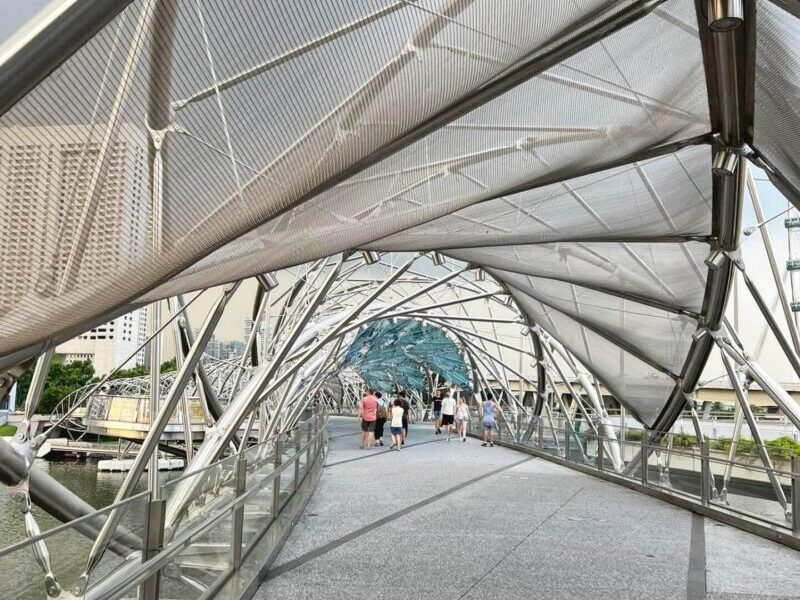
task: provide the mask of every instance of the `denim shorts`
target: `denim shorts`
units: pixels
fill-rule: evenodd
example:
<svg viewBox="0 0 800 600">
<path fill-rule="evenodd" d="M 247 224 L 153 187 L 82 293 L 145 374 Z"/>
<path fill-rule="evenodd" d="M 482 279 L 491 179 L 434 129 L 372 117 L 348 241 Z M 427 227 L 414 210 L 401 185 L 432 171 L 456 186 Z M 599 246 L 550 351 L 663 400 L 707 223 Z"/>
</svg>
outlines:
<svg viewBox="0 0 800 600">
<path fill-rule="evenodd" d="M 397 436 L 403 435 L 402 434 L 402 428 L 400 427 L 390 427 L 391 434 Z"/>
<path fill-rule="evenodd" d="M 434 410 L 433 412 L 433 416 L 437 418 L 441 416 L 441 411 L 439 410 Z"/>
</svg>

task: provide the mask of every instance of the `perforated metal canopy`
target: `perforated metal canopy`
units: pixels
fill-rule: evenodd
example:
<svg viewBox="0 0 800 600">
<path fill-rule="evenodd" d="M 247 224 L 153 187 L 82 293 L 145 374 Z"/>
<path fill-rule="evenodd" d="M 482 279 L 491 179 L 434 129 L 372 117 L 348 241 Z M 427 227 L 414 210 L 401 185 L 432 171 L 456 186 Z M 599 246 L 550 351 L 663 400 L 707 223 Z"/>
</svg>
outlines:
<svg viewBox="0 0 800 600">
<path fill-rule="evenodd" d="M 53 3 L 53 22 L 72 23 L 67 35 L 56 36 L 46 23 L 30 27 L 0 48 L 0 81 L 18 83 L 3 93 L 0 122 L 0 206 L 4 227 L 0 242 L 0 367 L 7 367 L 142 303 L 355 249 L 398 251 L 435 250 L 484 268 L 510 291 L 523 313 L 591 367 L 648 426 L 660 423 L 681 393 L 694 387 L 710 343 L 693 339 L 695 329 L 721 320 L 732 267 L 704 264 L 711 248 L 736 249 L 739 214 L 727 179 L 712 175 L 712 159 L 724 146 L 759 163 L 794 202 L 800 179 L 796 156 L 800 150 L 800 22 L 795 14 L 768 0 L 747 1 L 744 23 L 728 32 L 712 32 L 703 3 L 690 0 L 586 0 L 582 2 L 505 0 L 222 0 L 118 2 L 115 9 L 96 1 Z M 718 34 L 744 45 L 744 57 L 726 71 Z M 39 49 L 36 73 L 24 66 Z M 71 22 L 77 7 L 92 17 Z M 731 88 L 740 102 L 731 108 Z"/>
</svg>

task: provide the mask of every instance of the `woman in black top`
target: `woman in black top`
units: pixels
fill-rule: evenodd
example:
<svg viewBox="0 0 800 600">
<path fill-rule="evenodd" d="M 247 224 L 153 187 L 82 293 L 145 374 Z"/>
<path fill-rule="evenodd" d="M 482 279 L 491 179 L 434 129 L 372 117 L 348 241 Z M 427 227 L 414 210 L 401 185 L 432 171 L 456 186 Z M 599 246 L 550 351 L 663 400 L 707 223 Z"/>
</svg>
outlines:
<svg viewBox="0 0 800 600">
<path fill-rule="evenodd" d="M 441 409 L 442 403 L 441 392 L 437 390 L 434 395 L 433 404 L 433 408 L 432 408 L 435 426 L 435 435 L 441 434 Z"/>
<path fill-rule="evenodd" d="M 408 431 L 411 414 L 411 408 L 404 391 L 401 390 L 398 395 L 398 399 L 402 401 L 402 408 L 404 409 L 402 421 L 402 440 L 401 444 L 404 445 L 408 435 Z"/>
</svg>

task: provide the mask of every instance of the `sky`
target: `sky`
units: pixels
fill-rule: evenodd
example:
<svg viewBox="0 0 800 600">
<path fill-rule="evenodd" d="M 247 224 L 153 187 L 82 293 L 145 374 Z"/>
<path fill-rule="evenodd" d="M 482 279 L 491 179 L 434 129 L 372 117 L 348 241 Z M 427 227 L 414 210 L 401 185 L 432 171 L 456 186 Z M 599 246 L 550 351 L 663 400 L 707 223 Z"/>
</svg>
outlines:
<svg viewBox="0 0 800 600">
<path fill-rule="evenodd" d="M 37 13 L 42 8 L 48 4 L 48 0 L 0 0 L 0 45 L 4 42 L 21 26 L 31 17 Z"/>
</svg>

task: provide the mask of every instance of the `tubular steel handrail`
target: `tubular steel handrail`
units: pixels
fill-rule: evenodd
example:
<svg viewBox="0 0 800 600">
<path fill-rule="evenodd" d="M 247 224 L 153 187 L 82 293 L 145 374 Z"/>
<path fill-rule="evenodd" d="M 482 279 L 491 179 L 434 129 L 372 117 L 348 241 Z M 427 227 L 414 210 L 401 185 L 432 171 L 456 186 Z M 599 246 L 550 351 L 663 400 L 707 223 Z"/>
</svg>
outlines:
<svg viewBox="0 0 800 600">
<path fill-rule="evenodd" d="M 525 452 L 602 478 L 612 482 L 628 486 L 740 528 L 800 550 L 800 456 L 792 457 L 790 470 L 747 463 L 709 455 L 710 440 L 697 440 L 697 449 L 677 449 L 661 444 L 667 437 L 655 443 L 650 442 L 647 430 L 642 430 L 642 439 L 617 441 L 624 446 L 634 448 L 635 454 L 642 449 L 642 456 L 649 456 L 648 450 L 659 452 L 664 458 L 663 464 L 660 457 L 657 465 L 647 463 L 651 468 L 639 468 L 630 474 L 617 473 L 612 469 L 603 449 L 611 439 L 598 432 L 582 432 L 575 434 L 569 427 L 550 426 L 539 419 L 535 432 L 528 441 L 521 441 L 521 432 L 529 425 L 525 422 L 514 423 L 520 430 L 508 435 L 499 430 L 495 433 L 495 442 L 500 445 Z M 791 497 L 783 508 L 785 519 L 747 511 L 732 505 L 719 493 L 724 483 L 722 474 L 711 469 L 712 465 L 748 470 L 762 474 L 766 477 L 776 476 L 785 480 L 781 485 L 790 489 Z M 669 461 L 677 456 L 699 462 L 699 470 L 692 470 L 699 482 L 699 494 L 672 486 L 668 473 L 683 473 L 685 469 L 671 467 Z M 597 442 L 597 450 L 594 456 L 583 455 L 579 459 L 575 448 L 571 453 L 570 446 L 576 443 L 576 438 L 587 453 L 587 441 Z M 472 419 L 470 436 L 479 437 L 480 420 Z M 765 498 L 765 501 L 780 505 L 780 499 Z M 651 470 L 654 466 L 659 468 L 658 477 Z M 666 472 L 666 478 L 661 479 L 662 470 Z"/>
<path fill-rule="evenodd" d="M 165 533 L 169 536 L 163 516 L 164 500 L 153 500 L 148 492 L 143 492 L 29 539 L 0 549 L 0 558 L 18 552 L 26 552 L 35 544 L 72 528 L 76 523 L 99 518 L 116 509 L 122 509 L 142 502 L 152 515 L 154 505 L 161 511 L 162 517 L 152 522 L 158 531 L 148 531 L 143 537 L 141 548 L 132 548 L 124 564 L 107 576 L 91 583 L 84 598 L 95 600 L 111 600 L 135 594 L 133 587 L 142 585 L 139 597 L 145 600 L 156 600 L 160 598 L 159 581 L 162 569 L 176 563 L 174 559 L 195 542 L 230 517 L 232 525 L 230 535 L 232 560 L 225 560 L 224 568 L 202 594 L 202 598 L 211 598 L 235 575 L 241 565 L 256 549 L 273 526 L 282 522 L 280 518 L 311 473 L 318 474 L 324 455 L 328 414 L 316 411 L 309 419 L 300 422 L 292 429 L 278 433 L 261 443 L 219 460 L 204 469 L 185 475 L 180 478 L 205 477 L 211 470 L 224 466 L 233 466 L 234 497 L 214 507 L 201 521 L 188 523 L 185 528 L 177 527 L 171 539 L 164 540 Z M 247 540 L 247 547 L 243 548 L 244 508 L 246 503 L 252 503 L 254 496 L 272 484 L 272 501 L 265 499 L 264 503 L 270 514 L 260 531 Z M 269 443 L 274 445 L 268 456 L 258 457 L 255 462 L 262 466 L 258 471 L 247 474 L 248 456 L 252 456 L 253 448 L 266 448 Z M 282 499 L 280 478 L 287 471 L 294 475 L 287 497 Z M 269 553 L 273 558 L 285 536 L 278 536 Z M 293 444 L 281 444 L 281 438 L 287 436 L 293 437 Z M 199 487 L 198 496 L 208 491 L 203 487 Z M 272 469 L 268 474 L 262 473 L 264 466 Z M 170 480 L 164 487 L 174 484 L 175 480 Z M 288 455 L 284 454 L 285 449 L 294 452 Z M 141 556 L 150 557 L 140 562 Z"/>
<path fill-rule="evenodd" d="M 276 455 L 274 469 L 248 489 L 244 484 L 244 490 L 215 510 L 213 514 L 180 534 L 172 540 L 152 558 L 140 564 L 138 569 L 125 575 L 122 579 L 114 581 L 114 590 L 109 594 L 95 596 L 90 588 L 88 596 L 93 599 L 114 600 L 128 594 L 132 586 L 138 586 L 159 573 L 162 568 L 174 562 L 170 560 L 191 545 L 197 538 L 210 531 L 229 515 L 233 517 L 238 509 L 242 509 L 249 499 L 270 484 L 274 484 L 272 506 L 278 511 L 271 511 L 269 523 L 255 539 L 250 541 L 248 549 L 241 551 L 242 530 L 232 532 L 232 539 L 239 539 L 237 561 L 232 562 L 202 597 L 209 598 L 222 588 L 238 569 L 238 564 L 248 558 L 270 527 L 277 521 L 281 511 L 290 501 L 311 470 L 323 456 L 324 437 L 326 433 L 327 415 L 318 415 L 292 429 L 275 435 L 276 450 L 282 452 L 280 437 L 290 433 L 298 437 L 302 428 L 312 426 L 317 429 L 294 454 L 287 458 L 282 455 L 279 463 Z M 293 481 L 293 488 L 288 498 L 280 501 L 280 475 L 297 464 L 311 450 L 312 462 L 306 462 L 302 479 Z M 243 450 L 216 463 L 229 462 L 238 455 L 238 470 L 244 468 L 246 478 L 246 453 L 248 449 Z M 237 527 L 241 528 L 244 521 L 233 519 Z M 186 476 L 196 476 L 200 471 Z"/>
</svg>

